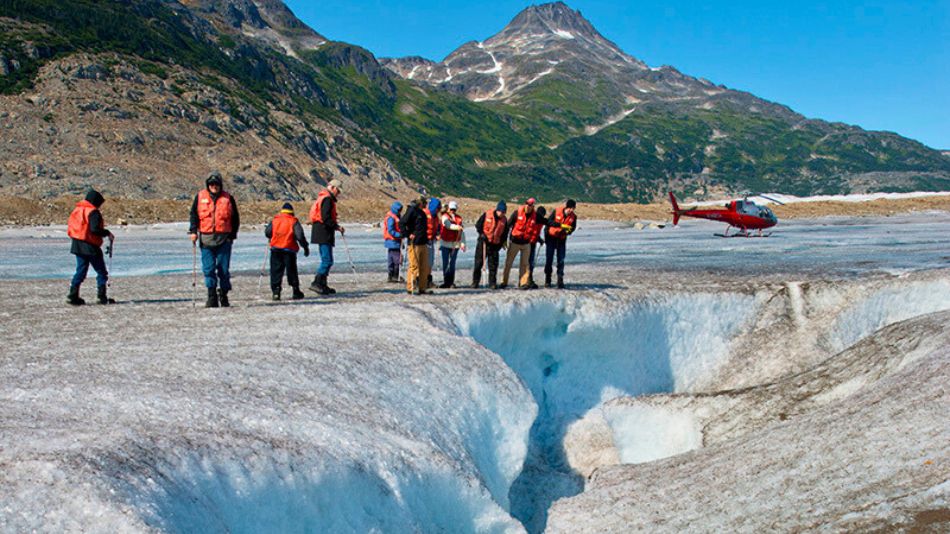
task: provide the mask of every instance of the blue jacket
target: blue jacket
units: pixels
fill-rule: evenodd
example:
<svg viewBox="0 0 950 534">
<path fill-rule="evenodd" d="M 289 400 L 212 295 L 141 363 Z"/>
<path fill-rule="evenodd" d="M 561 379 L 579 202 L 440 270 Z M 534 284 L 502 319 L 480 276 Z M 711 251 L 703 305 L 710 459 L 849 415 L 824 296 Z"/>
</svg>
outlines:
<svg viewBox="0 0 950 534">
<path fill-rule="evenodd" d="M 400 202 L 396 201 L 391 205 L 390 212 L 395 215 L 395 219 L 388 217 L 384 220 L 390 235 L 398 239 L 395 240 L 384 239 L 384 244 L 387 249 L 400 249 L 401 238 L 403 238 L 403 234 L 395 230 L 395 222 L 399 220 L 400 215 L 399 213 L 403 206 Z"/>
</svg>

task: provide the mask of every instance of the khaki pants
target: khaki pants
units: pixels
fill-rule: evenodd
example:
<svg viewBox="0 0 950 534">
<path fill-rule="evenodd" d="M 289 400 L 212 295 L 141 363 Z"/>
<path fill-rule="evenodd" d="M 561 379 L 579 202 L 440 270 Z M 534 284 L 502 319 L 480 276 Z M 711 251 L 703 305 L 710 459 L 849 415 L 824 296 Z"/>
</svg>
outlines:
<svg viewBox="0 0 950 534">
<path fill-rule="evenodd" d="M 506 257 L 502 283 L 504 285 L 508 285 L 510 270 L 513 264 L 515 256 L 520 253 L 519 268 L 519 286 L 524 286 L 530 284 L 529 275 L 529 264 L 531 244 L 517 244 L 509 241 Z"/>
<path fill-rule="evenodd" d="M 428 255 L 428 245 L 418 245 L 408 244 L 408 252 L 409 266 L 406 279 L 407 287 L 407 291 L 411 293 L 414 289 L 418 288 L 420 292 L 426 290 L 429 275 L 431 271 Z"/>
</svg>

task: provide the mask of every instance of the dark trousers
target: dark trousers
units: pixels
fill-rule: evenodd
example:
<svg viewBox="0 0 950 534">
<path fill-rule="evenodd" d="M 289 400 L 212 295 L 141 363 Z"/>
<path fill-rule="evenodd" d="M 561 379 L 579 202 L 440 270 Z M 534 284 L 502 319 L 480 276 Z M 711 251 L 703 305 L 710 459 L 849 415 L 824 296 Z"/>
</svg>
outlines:
<svg viewBox="0 0 950 534">
<path fill-rule="evenodd" d="M 201 247 L 201 252 L 202 268 L 205 279 L 205 284 L 207 288 L 213 288 L 217 287 L 228 292 L 231 288 L 229 268 L 232 248 L 232 241 L 227 241 L 218 247 L 210 248 Z"/>
<path fill-rule="evenodd" d="M 108 274 L 103 255 L 101 253 L 89 256 L 76 254 L 77 265 L 76 272 L 71 282 L 72 287 L 78 287 L 85 280 L 90 264 L 97 273 L 97 286 L 105 286 L 108 280 Z"/>
<path fill-rule="evenodd" d="M 473 284 L 476 285 L 480 283 L 481 277 L 481 272 L 487 256 L 488 278 L 489 285 L 495 285 L 497 280 L 497 274 L 499 263 L 499 252 L 502 245 L 495 245 L 488 243 L 483 236 L 479 236 L 477 243 L 475 254 L 475 261 L 473 273 Z"/>
<path fill-rule="evenodd" d="M 442 258 L 443 282 L 447 280 L 454 284 L 457 257 L 460 249 L 456 248 L 452 248 L 440 247 Z"/>
<path fill-rule="evenodd" d="M 530 280 L 533 281 L 533 271 L 535 267 L 536 263 L 536 252 L 538 247 L 538 243 L 532 243 L 531 245 L 529 259 L 529 272 Z"/>
<path fill-rule="evenodd" d="M 555 254 L 557 255 L 557 276 L 563 279 L 564 271 L 564 260 L 566 253 L 566 239 L 560 239 L 549 237 L 545 241 L 546 251 L 546 260 L 544 272 L 549 276 L 552 272 L 552 265 Z"/>
<path fill-rule="evenodd" d="M 280 293 L 282 283 L 282 279 L 286 270 L 287 281 L 289 285 L 294 288 L 299 288 L 299 282 L 297 264 L 297 253 L 294 251 L 272 248 L 270 251 L 270 278 L 271 288 L 273 293 Z"/>
<path fill-rule="evenodd" d="M 387 256 L 388 272 L 391 277 L 398 278 L 402 260 L 402 253 L 400 248 L 396 248 L 394 249 L 387 249 Z"/>
</svg>

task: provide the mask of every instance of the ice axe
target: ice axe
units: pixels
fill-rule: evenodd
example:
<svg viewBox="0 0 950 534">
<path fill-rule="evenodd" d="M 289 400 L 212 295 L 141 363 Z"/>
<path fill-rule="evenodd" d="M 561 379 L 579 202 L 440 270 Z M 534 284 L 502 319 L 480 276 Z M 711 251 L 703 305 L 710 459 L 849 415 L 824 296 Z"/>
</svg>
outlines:
<svg viewBox="0 0 950 534">
<path fill-rule="evenodd" d="M 193 285 L 193 309 L 196 309 L 197 295 L 197 246 L 196 242 L 193 242 Z"/>
</svg>

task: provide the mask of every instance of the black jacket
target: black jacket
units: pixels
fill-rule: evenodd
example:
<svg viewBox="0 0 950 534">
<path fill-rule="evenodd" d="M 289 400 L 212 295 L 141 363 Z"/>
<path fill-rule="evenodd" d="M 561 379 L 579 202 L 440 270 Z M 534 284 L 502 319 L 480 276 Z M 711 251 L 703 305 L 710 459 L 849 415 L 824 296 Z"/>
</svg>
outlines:
<svg viewBox="0 0 950 534">
<path fill-rule="evenodd" d="M 427 234 L 428 230 L 427 217 L 425 213 L 416 205 L 411 204 L 406 212 L 400 220 L 400 229 L 411 245 L 427 245 L 429 240 Z M 410 235 L 414 236 L 409 240 Z"/>
<path fill-rule="evenodd" d="M 320 207 L 322 220 L 327 222 L 313 222 L 311 232 L 311 242 L 314 244 L 327 244 L 331 246 L 335 246 L 335 233 L 339 228 L 339 224 L 332 220 L 332 215 L 333 209 L 337 202 L 336 197 L 331 193 L 328 198 L 329 202 L 323 202 Z"/>
</svg>

